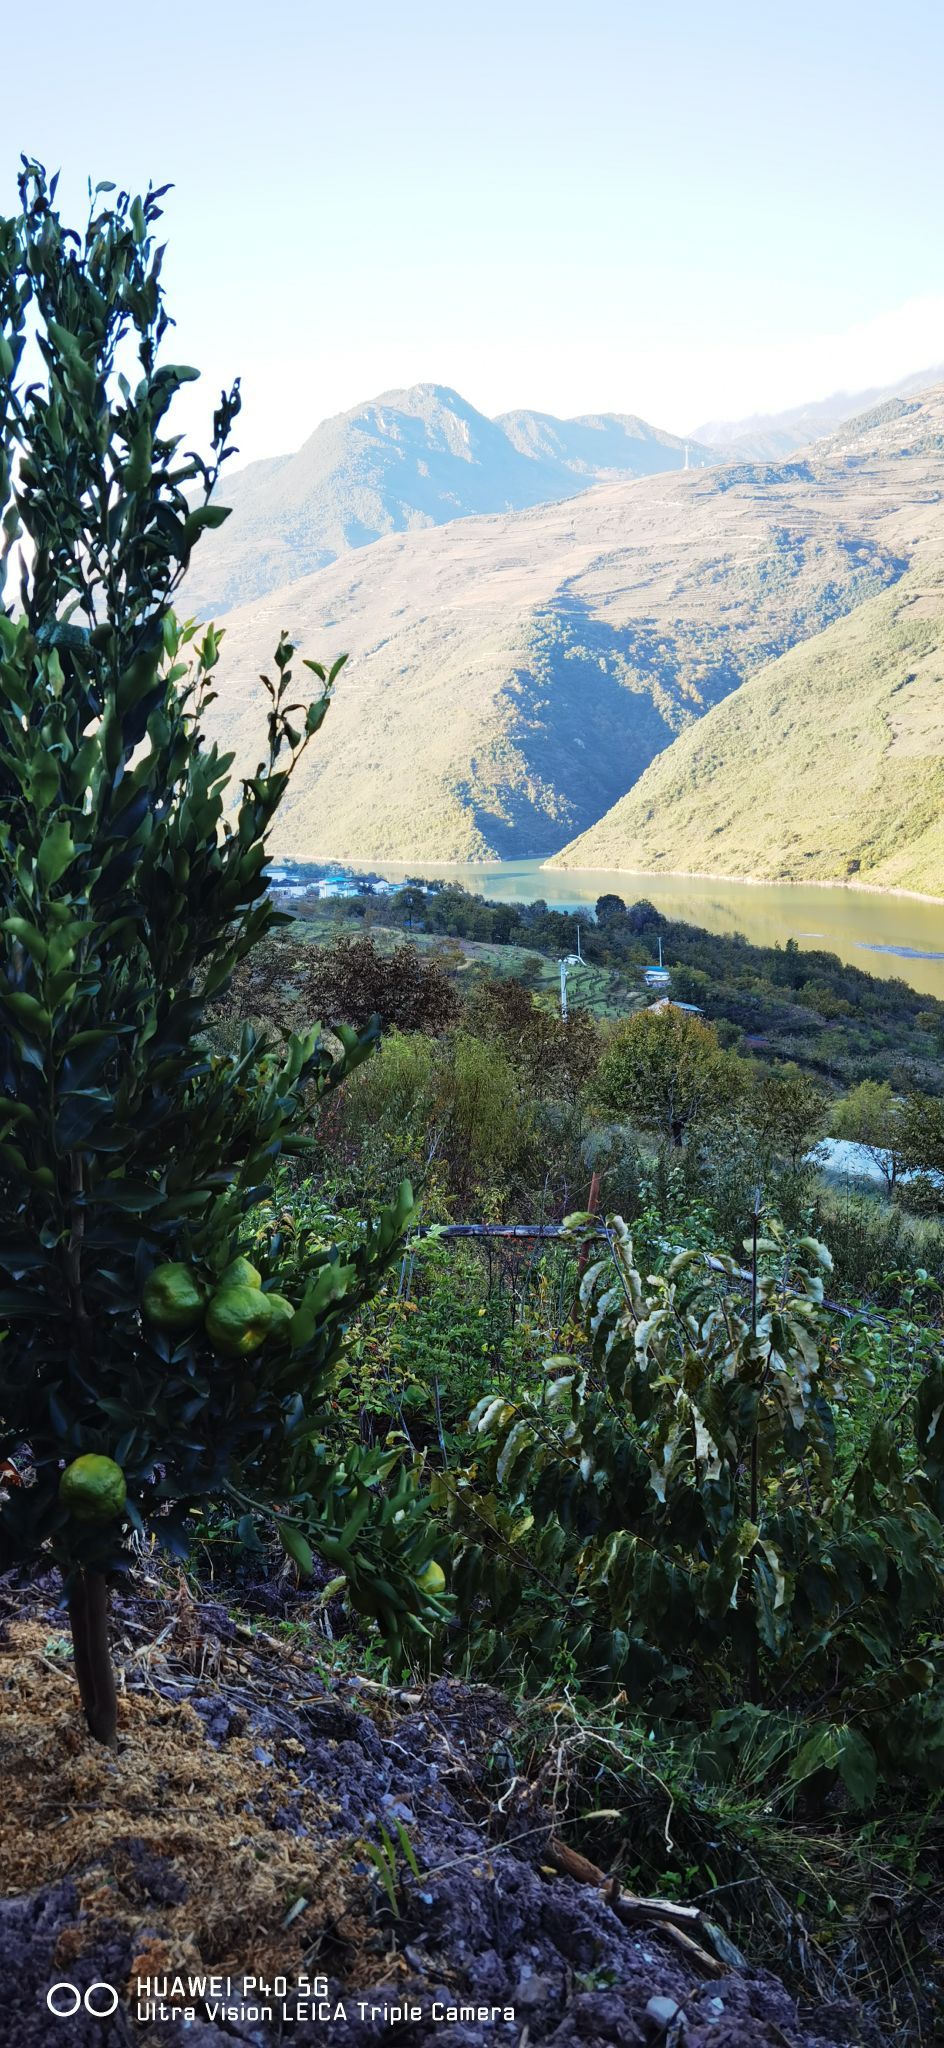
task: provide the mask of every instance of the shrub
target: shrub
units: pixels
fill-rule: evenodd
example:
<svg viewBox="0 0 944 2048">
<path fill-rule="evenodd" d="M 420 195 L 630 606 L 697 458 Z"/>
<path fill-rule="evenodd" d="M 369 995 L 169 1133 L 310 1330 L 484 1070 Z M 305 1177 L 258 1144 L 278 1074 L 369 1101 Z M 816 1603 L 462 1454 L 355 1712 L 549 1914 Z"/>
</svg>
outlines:
<svg viewBox="0 0 944 2048">
<path fill-rule="evenodd" d="M 908 1217 L 899 1202 L 888 1204 L 874 1196 L 847 1190 L 837 1193 L 822 1189 L 815 1199 L 814 1226 L 827 1242 L 834 1261 L 836 1289 L 847 1299 L 892 1302 L 898 1298 L 902 1275 L 926 1267 L 939 1278 L 944 1278 L 944 1229 L 932 1221 Z"/>
<path fill-rule="evenodd" d="M 465 1216 L 501 1209 L 524 1181 L 533 1162 L 534 1122 L 532 1111 L 512 1065 L 500 1048 L 461 1030 L 438 1042 L 418 1034 L 390 1033 L 375 1060 L 355 1075 L 341 1100 L 331 1146 L 350 1194 L 390 1190 L 402 1173 L 438 1189 L 447 1213 L 458 1202 Z"/>
<path fill-rule="evenodd" d="M 329 1128 L 321 1130 L 328 1169 L 339 1175 L 343 1196 L 357 1201 L 380 1196 L 405 1176 L 424 1179 L 428 1190 L 440 1147 L 439 1125 L 443 1053 L 426 1035 L 391 1031 L 372 1060 L 360 1068 L 335 1100 Z"/>
<path fill-rule="evenodd" d="M 456 1530 L 455 1585 L 470 1653 L 489 1669 L 578 1670 L 583 1687 L 612 1685 L 659 1723 L 700 1728 L 703 1756 L 722 1772 L 746 1739 L 764 1750 L 767 1771 L 789 1787 L 840 1779 L 854 1805 L 870 1804 L 880 1772 L 892 1778 L 906 1768 L 929 1783 L 944 1783 L 943 1654 L 933 1632 L 944 1594 L 944 1441 L 940 1428 L 944 1372 L 933 1355 L 901 1420 L 878 1420 L 848 1468 L 836 1461 L 836 1426 L 851 1375 L 868 1369 L 840 1359 L 821 1308 L 827 1253 L 811 1239 L 792 1247 L 772 1219 L 758 1244 L 752 1295 L 720 1294 L 698 1253 L 682 1252 L 659 1278 L 642 1279 L 625 1225 L 609 1219 L 609 1251 L 591 1264 L 580 1287 L 588 1324 L 585 1357 L 548 1359 L 543 1393 L 527 1401 L 488 1394 L 472 1412 L 476 1463 L 434 1482 Z"/>
</svg>

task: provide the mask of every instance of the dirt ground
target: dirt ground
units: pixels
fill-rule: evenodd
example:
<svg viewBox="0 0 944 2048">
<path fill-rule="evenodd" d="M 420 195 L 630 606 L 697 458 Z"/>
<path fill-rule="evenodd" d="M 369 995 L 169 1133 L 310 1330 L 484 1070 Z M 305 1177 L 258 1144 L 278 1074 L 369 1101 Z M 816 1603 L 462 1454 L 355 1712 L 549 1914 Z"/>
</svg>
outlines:
<svg viewBox="0 0 944 2048">
<path fill-rule="evenodd" d="M 846 2007 L 802 2022 L 785 1988 L 766 1973 L 723 1966 L 700 1924 L 686 1934 L 637 1913 L 570 1850 L 557 1846 L 533 1786 L 494 1780 L 511 1711 L 496 1693 L 443 1680 L 417 1693 L 320 1678 L 282 1640 L 240 1628 L 224 1606 L 143 1587 L 114 1595 L 115 1652 L 122 1683 L 118 1750 L 103 1750 L 85 1737 L 54 1583 L 29 1591 L 0 1580 L 0 1774 L 3 1796 L 0 1896 L 0 2044 L 23 2048 L 87 2048 L 294 2044 L 299 2048 L 359 2048 L 383 2040 L 402 2048 L 775 2048 L 878 2048 L 882 2038 Z M 138 1981 L 212 1974 L 232 1980 L 230 1997 L 167 1995 L 191 2020 L 160 2013 L 156 1997 L 139 1998 Z M 120 2002 L 109 2016 L 56 2017 L 45 2003 L 51 1985 L 97 1986 L 90 2003 Z M 300 1976 L 326 1979 L 330 2018 L 317 2018 L 291 1997 Z M 382 1843 L 382 1826 L 393 1846 L 390 1897 L 366 1845 Z M 245 1991 L 246 1973 L 272 1986 L 285 1977 L 286 1998 Z"/>
</svg>

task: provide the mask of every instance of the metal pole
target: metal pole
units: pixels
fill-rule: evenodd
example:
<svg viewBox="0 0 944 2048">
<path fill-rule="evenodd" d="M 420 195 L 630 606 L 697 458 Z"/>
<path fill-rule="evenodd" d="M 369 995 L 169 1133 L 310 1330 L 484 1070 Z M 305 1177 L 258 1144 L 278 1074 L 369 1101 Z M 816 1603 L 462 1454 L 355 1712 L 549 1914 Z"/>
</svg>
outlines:
<svg viewBox="0 0 944 2048">
<path fill-rule="evenodd" d="M 566 984 L 567 962 L 563 958 L 560 963 L 561 1003 L 561 1016 L 563 1021 L 567 1021 L 567 988 Z"/>
</svg>

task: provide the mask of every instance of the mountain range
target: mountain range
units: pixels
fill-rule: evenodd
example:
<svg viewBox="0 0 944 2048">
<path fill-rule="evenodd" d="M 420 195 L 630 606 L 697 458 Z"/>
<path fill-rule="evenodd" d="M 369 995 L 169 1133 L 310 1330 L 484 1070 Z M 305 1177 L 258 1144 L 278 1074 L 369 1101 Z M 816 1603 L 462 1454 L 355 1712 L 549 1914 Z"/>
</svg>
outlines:
<svg viewBox="0 0 944 2048">
<path fill-rule="evenodd" d="M 276 852 L 366 860 L 544 856 L 570 865 L 699 868 L 712 872 L 806 875 L 889 879 L 887 833 L 893 833 L 899 885 L 944 893 L 933 833 L 926 839 L 917 788 L 930 789 L 944 738 L 943 692 L 935 692 L 937 566 L 944 558 L 944 390 L 883 401 L 792 459 L 705 465 L 704 447 L 671 440 L 640 430 L 641 455 L 663 471 L 625 479 L 610 456 L 631 455 L 637 421 L 558 422 L 536 414 L 466 418 L 472 449 L 498 448 L 509 479 L 523 463 L 540 494 L 550 471 L 571 481 L 551 502 L 399 528 L 230 611 L 219 695 L 207 721 L 246 772 L 257 765 L 266 701 L 258 681 L 283 625 L 303 652 L 325 660 L 350 651 L 324 737 L 305 756 L 281 811 Z M 398 413 L 426 445 L 441 437 L 441 470 L 410 441 L 412 466 L 428 461 L 430 492 L 460 463 L 484 490 L 492 458 L 477 463 L 452 445 L 466 409 L 454 394 L 421 386 Z M 857 753 L 894 698 L 892 772 L 908 795 L 896 814 L 885 804 L 875 850 L 864 844 L 855 770 Z M 731 760 L 731 780 L 704 831 L 696 803 L 684 833 L 672 825 L 681 790 L 721 772 Z M 795 781 L 810 773 L 808 750 L 795 741 L 801 720 L 838 770 L 806 805 Z M 769 733 L 774 782 L 766 812 L 753 797 L 745 766 Z M 284 464 L 252 466 L 285 512 L 278 482 L 306 452 Z M 784 706 L 781 729 L 767 712 L 742 728 L 736 720 L 769 703 Z M 877 790 L 888 750 L 868 740 Z M 587 486 L 588 447 L 610 479 Z M 921 682 L 909 700 L 895 690 L 914 670 Z M 832 676 L 842 719 L 827 719 Z M 720 735 L 709 758 L 696 745 L 701 735 Z M 878 635 L 888 656 L 867 664 Z M 901 611 L 883 611 L 901 586 Z M 743 839 L 753 817 L 758 845 Z"/>
<path fill-rule="evenodd" d="M 392 533 L 416 531 L 467 516 L 523 509 L 573 496 L 597 481 L 623 479 L 717 462 L 717 451 L 666 433 L 631 415 L 603 414 L 562 421 L 542 412 L 514 411 L 492 421 L 446 386 L 423 384 L 385 394 L 321 424 L 295 454 L 259 461 L 226 474 L 223 496 L 231 508 L 230 518 L 200 546 L 186 589 L 186 602 L 198 616 L 219 615 Z"/>
<path fill-rule="evenodd" d="M 204 537 L 185 589 L 185 601 L 197 616 L 219 616 L 392 533 L 414 531 L 469 516 L 514 511 L 570 498 L 593 485 L 740 460 L 781 460 L 879 402 L 944 381 L 944 366 L 856 396 L 844 393 L 778 414 L 708 423 L 686 440 L 629 414 L 597 413 L 566 419 L 520 408 L 491 420 L 445 385 L 425 384 L 387 392 L 319 425 L 296 453 L 256 461 L 242 469 L 227 466 L 222 493 L 232 509 L 225 525 Z"/>
</svg>

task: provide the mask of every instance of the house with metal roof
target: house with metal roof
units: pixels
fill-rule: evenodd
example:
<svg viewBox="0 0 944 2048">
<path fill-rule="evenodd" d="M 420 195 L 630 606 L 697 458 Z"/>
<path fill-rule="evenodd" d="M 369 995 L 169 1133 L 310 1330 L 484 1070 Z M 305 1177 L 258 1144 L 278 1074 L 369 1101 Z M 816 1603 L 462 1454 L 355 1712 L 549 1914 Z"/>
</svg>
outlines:
<svg viewBox="0 0 944 2048">
<path fill-rule="evenodd" d="M 653 963 L 643 969 L 644 981 L 649 988 L 668 988 L 671 983 L 671 976 L 669 970 L 664 966 L 662 952 L 661 935 L 658 940 L 658 947 L 659 955 L 658 964 Z"/>
</svg>

